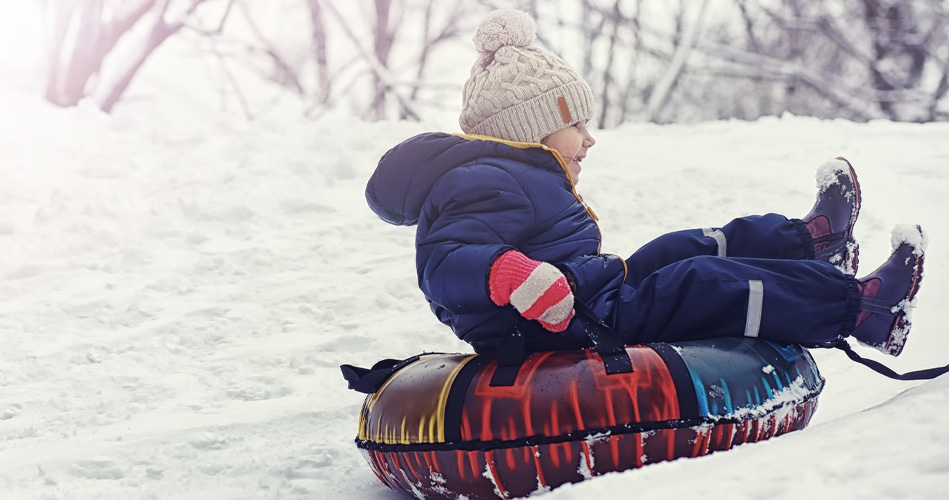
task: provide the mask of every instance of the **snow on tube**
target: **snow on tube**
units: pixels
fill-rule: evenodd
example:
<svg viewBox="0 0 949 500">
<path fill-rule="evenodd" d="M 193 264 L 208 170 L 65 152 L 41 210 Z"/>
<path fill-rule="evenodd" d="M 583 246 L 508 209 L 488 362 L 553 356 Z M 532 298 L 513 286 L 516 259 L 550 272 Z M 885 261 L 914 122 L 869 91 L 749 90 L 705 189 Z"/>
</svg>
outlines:
<svg viewBox="0 0 949 500">
<path fill-rule="evenodd" d="M 503 376 L 493 355 L 424 354 L 392 366 L 377 382 L 378 388 L 366 398 L 361 412 L 356 443 L 378 478 L 392 489 L 412 498 L 468 500 L 524 497 L 606 473 L 637 468 L 647 464 L 685 457 L 695 457 L 805 428 L 814 413 L 824 381 L 808 351 L 798 346 L 784 346 L 757 339 L 724 338 L 702 341 L 626 346 L 634 371 L 609 375 L 599 354 L 594 349 L 532 353 L 510 378 Z"/>
</svg>

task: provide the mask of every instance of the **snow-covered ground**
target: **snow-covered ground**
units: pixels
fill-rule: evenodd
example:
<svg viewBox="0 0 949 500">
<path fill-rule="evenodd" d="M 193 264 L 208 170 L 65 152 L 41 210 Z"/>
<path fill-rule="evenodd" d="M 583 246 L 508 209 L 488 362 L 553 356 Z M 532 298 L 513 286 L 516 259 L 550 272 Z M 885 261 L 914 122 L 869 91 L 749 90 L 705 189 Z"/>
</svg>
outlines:
<svg viewBox="0 0 949 500">
<path fill-rule="evenodd" d="M 365 123 L 334 115 L 308 122 L 296 112 L 272 112 L 252 122 L 169 100 L 137 102 L 108 117 L 87 106 L 69 110 L 51 108 L 21 86 L 0 89 L 0 285 L 0 497 L 6 499 L 223 499 L 292 498 L 392 500 L 399 497 L 377 481 L 353 444 L 361 395 L 347 390 L 337 365 L 348 363 L 366 366 L 386 357 L 404 357 L 423 351 L 468 351 L 430 313 L 415 283 L 412 228 L 386 226 L 367 209 L 362 190 L 381 153 L 422 130 L 456 130 L 450 118 L 424 123 Z M 931 239 L 909 347 L 891 365 L 906 370 L 949 363 L 948 308 L 949 228 L 949 124 L 851 123 L 787 117 L 756 122 L 722 122 L 685 126 L 632 125 L 598 133 L 578 189 L 600 215 L 605 251 L 626 255 L 651 238 L 671 229 L 720 225 L 735 216 L 772 211 L 800 217 L 813 204 L 816 168 L 827 158 L 843 154 L 855 164 L 864 190 L 864 209 L 855 233 L 862 245 L 862 274 L 870 271 L 890 253 L 889 228 L 900 222 L 921 223 Z M 699 459 L 681 460 L 564 487 L 545 496 L 551 500 L 603 497 L 741 499 L 944 498 L 949 479 L 949 376 L 929 382 L 893 382 L 851 362 L 840 352 L 814 352 L 827 383 L 813 424 L 802 432 Z"/>
</svg>

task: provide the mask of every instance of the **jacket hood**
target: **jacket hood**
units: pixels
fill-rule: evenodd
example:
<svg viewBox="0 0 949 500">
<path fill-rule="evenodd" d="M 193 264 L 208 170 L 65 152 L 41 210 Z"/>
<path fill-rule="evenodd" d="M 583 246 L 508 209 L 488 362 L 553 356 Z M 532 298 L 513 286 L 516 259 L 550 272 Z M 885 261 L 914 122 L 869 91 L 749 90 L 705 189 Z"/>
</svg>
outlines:
<svg viewBox="0 0 949 500">
<path fill-rule="evenodd" d="M 517 161 L 553 171 L 565 172 L 558 154 L 538 144 L 507 142 L 484 136 L 467 136 L 444 133 L 424 133 L 411 138 L 394 147 L 382 156 L 376 169 L 367 184 L 366 197 L 371 209 L 382 219 L 390 224 L 411 226 L 417 223 L 424 203 L 433 188 L 442 175 L 459 166 L 472 163 L 488 163 L 502 159 Z"/>
</svg>

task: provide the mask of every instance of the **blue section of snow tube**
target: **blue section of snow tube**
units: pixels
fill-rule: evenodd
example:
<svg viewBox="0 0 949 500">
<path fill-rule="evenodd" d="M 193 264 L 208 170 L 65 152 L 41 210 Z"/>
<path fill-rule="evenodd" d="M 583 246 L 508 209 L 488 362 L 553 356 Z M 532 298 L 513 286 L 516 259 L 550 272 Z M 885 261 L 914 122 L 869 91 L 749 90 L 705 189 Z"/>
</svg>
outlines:
<svg viewBox="0 0 949 500">
<path fill-rule="evenodd" d="M 699 416 L 703 417 L 707 417 L 709 414 L 708 400 L 706 396 L 707 392 L 701 379 L 696 372 L 696 371 L 687 365 L 687 366 L 695 391 L 698 406 Z"/>
<path fill-rule="evenodd" d="M 685 363 L 695 392 L 699 418 L 731 416 L 741 410 L 753 410 L 776 400 L 785 390 L 800 390 L 810 393 L 817 393 L 822 389 L 824 381 L 808 351 L 797 345 L 781 345 L 759 339 L 723 338 L 694 342 L 676 342 L 677 350 Z M 747 373 L 760 373 L 760 377 L 748 377 Z"/>
</svg>

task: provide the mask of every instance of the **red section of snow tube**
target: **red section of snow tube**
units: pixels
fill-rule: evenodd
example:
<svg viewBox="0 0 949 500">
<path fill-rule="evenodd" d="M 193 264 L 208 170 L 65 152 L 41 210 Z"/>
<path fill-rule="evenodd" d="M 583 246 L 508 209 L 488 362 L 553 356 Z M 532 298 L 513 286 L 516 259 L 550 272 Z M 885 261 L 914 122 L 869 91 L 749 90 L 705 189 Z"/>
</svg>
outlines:
<svg viewBox="0 0 949 500">
<path fill-rule="evenodd" d="M 753 403 L 734 405 L 742 396 L 729 397 L 726 378 L 720 378 L 725 391 L 715 383 L 702 382 L 710 376 L 688 365 L 690 347 L 628 346 L 634 372 L 607 375 L 595 350 L 534 353 L 523 363 L 512 386 L 490 385 L 497 367 L 493 356 L 426 355 L 395 372 L 364 404 L 357 445 L 380 480 L 394 490 L 414 498 L 476 499 L 519 498 L 610 472 L 628 470 L 657 462 L 699 456 L 745 443 L 759 441 L 805 427 L 813 415 L 823 383 L 807 350 L 782 348 L 760 341 L 735 341 L 747 349 L 724 354 L 743 357 L 750 376 L 764 378 L 767 391 L 742 390 Z"/>
</svg>

